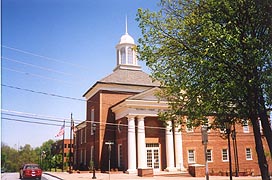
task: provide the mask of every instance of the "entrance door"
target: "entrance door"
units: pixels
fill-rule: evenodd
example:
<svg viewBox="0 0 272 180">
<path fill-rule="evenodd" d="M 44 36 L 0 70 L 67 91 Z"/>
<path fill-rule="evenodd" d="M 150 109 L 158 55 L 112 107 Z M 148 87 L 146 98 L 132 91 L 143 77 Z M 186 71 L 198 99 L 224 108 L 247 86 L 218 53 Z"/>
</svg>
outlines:
<svg viewBox="0 0 272 180">
<path fill-rule="evenodd" d="M 148 143 L 150 144 L 146 144 L 147 158 L 147 167 L 150 167 L 154 169 L 154 171 L 159 171 L 160 169 L 160 161 L 159 148 L 159 144 L 157 143 Z"/>
</svg>

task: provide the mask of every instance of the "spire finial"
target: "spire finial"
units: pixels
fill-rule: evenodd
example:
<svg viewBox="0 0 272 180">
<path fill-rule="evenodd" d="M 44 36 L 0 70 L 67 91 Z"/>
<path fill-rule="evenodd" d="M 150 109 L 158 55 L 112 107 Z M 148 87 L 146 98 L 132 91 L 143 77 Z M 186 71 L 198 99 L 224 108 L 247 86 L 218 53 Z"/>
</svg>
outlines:
<svg viewBox="0 0 272 180">
<path fill-rule="evenodd" d="M 125 34 L 128 34 L 127 21 L 127 16 L 126 14 L 125 25 Z"/>
</svg>

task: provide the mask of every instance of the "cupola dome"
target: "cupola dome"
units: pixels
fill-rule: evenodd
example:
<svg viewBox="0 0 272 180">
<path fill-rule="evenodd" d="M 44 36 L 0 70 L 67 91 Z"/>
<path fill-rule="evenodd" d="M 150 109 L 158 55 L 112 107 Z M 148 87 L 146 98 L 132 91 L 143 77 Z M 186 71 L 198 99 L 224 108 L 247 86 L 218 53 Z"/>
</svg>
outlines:
<svg viewBox="0 0 272 180">
<path fill-rule="evenodd" d="M 121 38 L 119 42 L 116 46 L 117 58 L 117 66 L 114 70 L 114 71 L 118 69 L 141 70 L 141 68 L 138 64 L 138 62 L 135 49 L 136 49 L 136 45 L 133 38 L 128 34 L 127 27 L 127 18 L 126 21 L 126 27 L 125 34 L 121 36 Z"/>
<path fill-rule="evenodd" d="M 119 42 L 119 44 L 135 44 L 134 41 L 134 39 L 126 32 L 125 34 L 121 36 L 121 38 Z"/>
</svg>

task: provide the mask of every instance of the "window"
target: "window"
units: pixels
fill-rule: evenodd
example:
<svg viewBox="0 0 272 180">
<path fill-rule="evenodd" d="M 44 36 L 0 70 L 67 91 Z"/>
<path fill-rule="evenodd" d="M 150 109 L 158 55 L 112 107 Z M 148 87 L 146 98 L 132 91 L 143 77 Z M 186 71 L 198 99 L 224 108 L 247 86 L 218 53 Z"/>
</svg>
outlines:
<svg viewBox="0 0 272 180">
<path fill-rule="evenodd" d="M 206 153 L 207 159 L 208 162 L 212 162 L 212 150 L 211 149 L 207 149 L 207 155 Z"/>
<path fill-rule="evenodd" d="M 243 131 L 244 133 L 248 133 L 249 131 L 248 121 L 246 120 L 244 120 L 243 123 Z"/>
<path fill-rule="evenodd" d="M 86 143 L 87 135 L 86 130 L 86 126 L 84 129 L 84 143 Z"/>
<path fill-rule="evenodd" d="M 122 144 L 118 144 L 118 167 L 123 167 L 123 155 L 122 148 Z"/>
<path fill-rule="evenodd" d="M 121 62 L 122 64 L 126 64 L 126 55 L 125 48 L 121 48 Z"/>
<path fill-rule="evenodd" d="M 228 150 L 226 149 L 222 149 L 222 160 L 223 162 L 228 161 Z"/>
<path fill-rule="evenodd" d="M 93 126 L 92 126 L 94 122 L 94 115 L 95 111 L 94 113 L 94 108 L 91 108 L 91 116 L 90 114 L 91 118 L 91 134 L 92 136 L 94 134 L 93 130 Z"/>
<path fill-rule="evenodd" d="M 133 64 L 133 52 L 132 48 L 129 47 L 128 50 L 128 64 Z"/>
<path fill-rule="evenodd" d="M 193 150 L 188 150 L 188 163 L 195 163 L 195 151 Z"/>
<path fill-rule="evenodd" d="M 83 161 L 83 150 L 80 150 L 80 163 L 84 162 Z"/>
<path fill-rule="evenodd" d="M 252 153 L 250 148 L 246 148 L 246 160 L 252 160 Z"/>
<path fill-rule="evenodd" d="M 86 148 L 84 151 L 84 165 L 86 165 Z"/>
<path fill-rule="evenodd" d="M 84 143 L 83 142 L 83 129 L 81 129 L 80 132 L 80 144 Z"/>
<path fill-rule="evenodd" d="M 68 144 L 68 148 L 72 148 L 73 146 L 73 144 Z"/>
</svg>

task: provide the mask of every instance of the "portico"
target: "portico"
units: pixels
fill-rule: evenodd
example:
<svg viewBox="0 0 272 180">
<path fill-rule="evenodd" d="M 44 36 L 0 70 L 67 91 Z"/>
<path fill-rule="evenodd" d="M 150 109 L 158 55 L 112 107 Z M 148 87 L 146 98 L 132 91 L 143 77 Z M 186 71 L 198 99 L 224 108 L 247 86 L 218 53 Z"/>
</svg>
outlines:
<svg viewBox="0 0 272 180">
<path fill-rule="evenodd" d="M 115 112 L 115 119 L 117 120 L 126 117 L 127 119 L 127 157 L 128 163 L 126 173 L 137 173 L 137 169 L 153 168 L 155 170 L 177 171 L 178 170 L 183 169 L 182 148 L 182 137 L 180 131 L 173 131 L 171 121 L 169 121 L 167 127 L 154 127 L 146 126 L 146 123 L 148 123 L 148 118 L 153 117 L 157 118 L 159 112 L 167 109 L 168 107 L 167 103 L 163 101 L 158 102 L 157 98 L 154 96 L 155 92 L 159 90 L 159 88 L 153 88 L 146 91 L 131 97 L 127 99 L 121 103 L 111 108 L 114 114 Z M 164 131 L 165 137 L 161 139 L 165 139 L 164 147 L 159 148 L 161 144 L 157 143 L 151 143 L 146 142 L 147 139 L 146 134 L 146 130 L 152 131 L 152 129 L 157 129 L 159 128 Z M 166 160 L 166 169 L 161 169 L 161 163 L 160 155 L 161 153 L 165 154 Z M 165 152 L 163 151 L 165 148 Z"/>
</svg>

